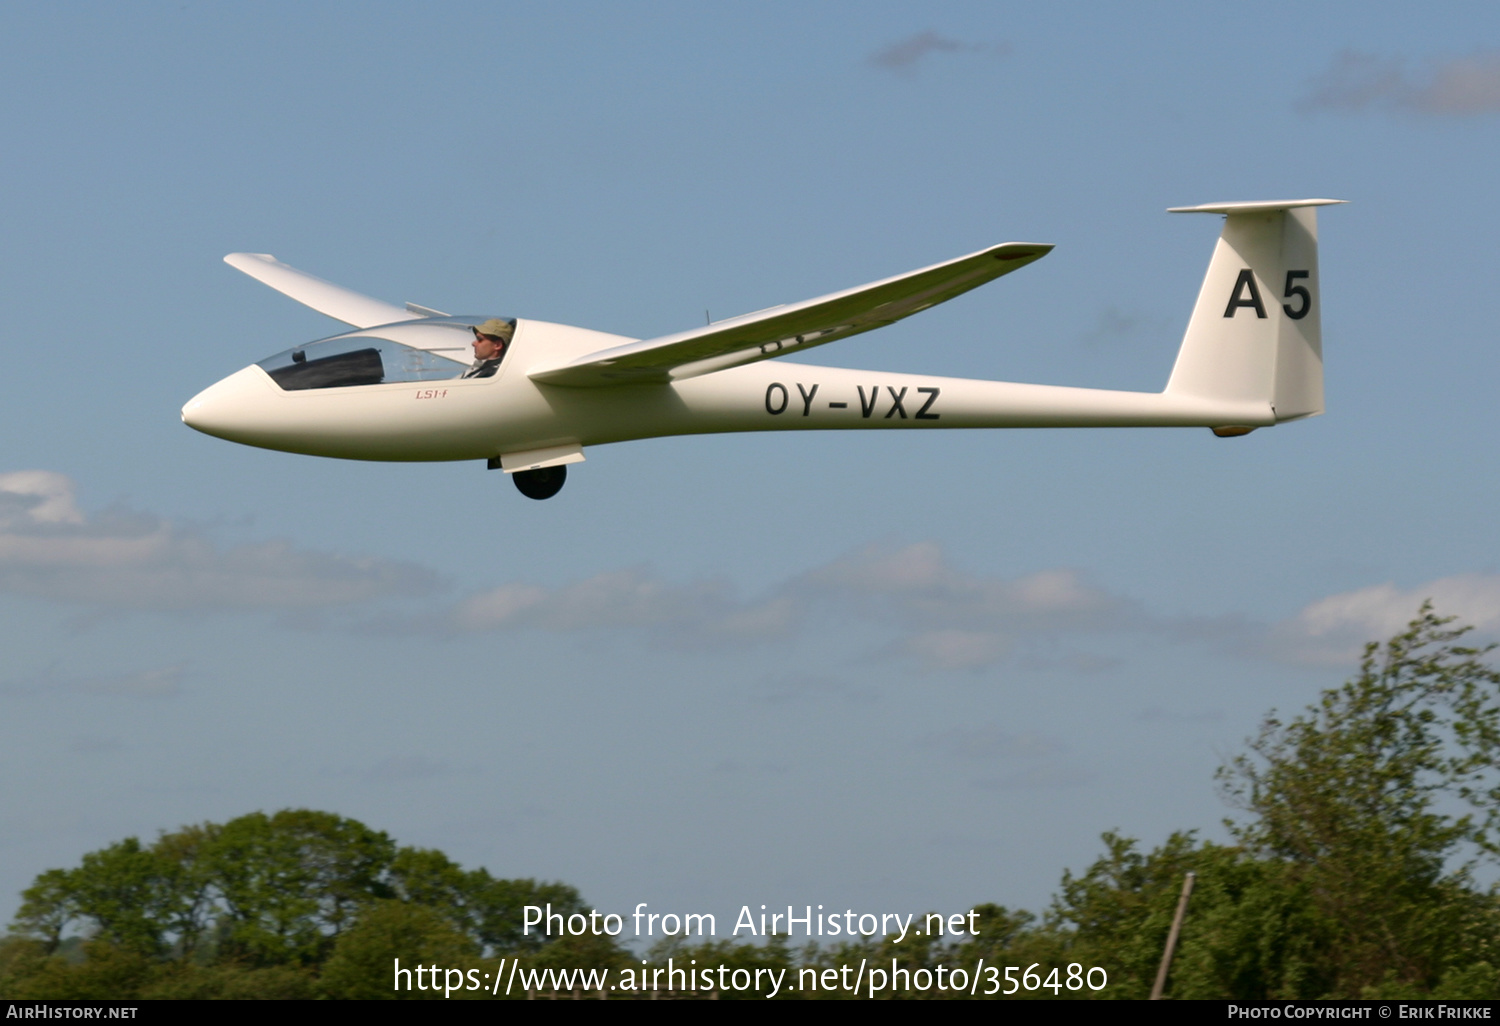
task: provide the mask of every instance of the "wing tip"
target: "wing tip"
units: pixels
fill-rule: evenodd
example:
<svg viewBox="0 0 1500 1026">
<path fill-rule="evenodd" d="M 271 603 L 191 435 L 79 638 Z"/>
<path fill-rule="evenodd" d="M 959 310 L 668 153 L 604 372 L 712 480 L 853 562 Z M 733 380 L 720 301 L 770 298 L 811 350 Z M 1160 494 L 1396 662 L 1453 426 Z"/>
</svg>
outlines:
<svg viewBox="0 0 1500 1026">
<path fill-rule="evenodd" d="M 1003 261 L 1028 261 L 1038 259 L 1048 254 L 1056 247 L 1052 244 L 1030 243 L 1005 243 L 994 247 L 988 251 L 995 259 Z"/>
</svg>

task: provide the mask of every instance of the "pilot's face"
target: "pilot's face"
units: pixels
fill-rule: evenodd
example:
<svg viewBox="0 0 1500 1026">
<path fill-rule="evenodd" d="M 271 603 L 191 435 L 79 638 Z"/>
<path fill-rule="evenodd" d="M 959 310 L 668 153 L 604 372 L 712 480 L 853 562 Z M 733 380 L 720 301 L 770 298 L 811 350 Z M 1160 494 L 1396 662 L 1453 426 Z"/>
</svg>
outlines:
<svg viewBox="0 0 1500 1026">
<path fill-rule="evenodd" d="M 490 360 L 499 356 L 503 350 L 503 346 L 499 339 L 491 336 L 476 333 L 473 347 L 475 358 L 479 360 Z"/>
</svg>

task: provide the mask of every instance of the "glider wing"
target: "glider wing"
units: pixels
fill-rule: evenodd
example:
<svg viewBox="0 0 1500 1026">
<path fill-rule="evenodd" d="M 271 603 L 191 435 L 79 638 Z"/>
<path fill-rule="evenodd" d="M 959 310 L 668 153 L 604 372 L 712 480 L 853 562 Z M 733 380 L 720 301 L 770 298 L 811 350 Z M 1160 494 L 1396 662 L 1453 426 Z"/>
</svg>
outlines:
<svg viewBox="0 0 1500 1026">
<path fill-rule="evenodd" d="M 584 386 L 670 382 L 778 356 L 882 327 L 952 298 L 1041 258 L 1053 248 L 1046 244 L 1009 243 L 898 276 L 802 302 L 775 307 L 718 322 L 697 329 L 598 351 L 561 365 L 538 368 L 528 376 L 547 385 Z"/>
<path fill-rule="evenodd" d="M 363 328 L 403 321 L 409 321 L 427 315 L 426 311 L 419 313 L 376 299 L 326 281 L 282 263 L 269 254 L 233 253 L 224 258 L 226 263 L 295 300 L 321 313 L 358 328 Z"/>
</svg>

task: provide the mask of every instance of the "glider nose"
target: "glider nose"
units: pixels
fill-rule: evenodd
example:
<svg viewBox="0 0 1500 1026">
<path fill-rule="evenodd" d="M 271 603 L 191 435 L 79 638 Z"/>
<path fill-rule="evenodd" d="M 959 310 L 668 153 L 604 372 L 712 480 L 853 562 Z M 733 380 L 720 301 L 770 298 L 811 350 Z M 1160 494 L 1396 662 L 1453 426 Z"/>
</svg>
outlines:
<svg viewBox="0 0 1500 1026">
<path fill-rule="evenodd" d="M 225 378 L 196 395 L 182 408 L 181 419 L 186 425 L 206 434 L 232 441 L 245 441 L 265 424 L 267 375 L 258 367 L 251 365 Z"/>
</svg>

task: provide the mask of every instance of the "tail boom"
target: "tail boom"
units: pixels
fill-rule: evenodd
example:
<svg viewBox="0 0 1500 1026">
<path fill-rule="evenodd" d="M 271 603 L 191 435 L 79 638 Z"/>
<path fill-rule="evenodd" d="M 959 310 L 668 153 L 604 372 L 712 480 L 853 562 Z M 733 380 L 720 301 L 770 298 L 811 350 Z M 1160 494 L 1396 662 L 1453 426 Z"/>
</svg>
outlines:
<svg viewBox="0 0 1500 1026">
<path fill-rule="evenodd" d="M 769 361 L 675 383 L 667 388 L 624 390 L 608 397 L 621 405 L 593 403 L 568 412 L 595 421 L 585 432 L 588 445 L 658 435 L 754 431 L 1000 428 L 1269 426 L 1277 422 L 1268 402 L 1213 399 L 1185 394 L 1149 393 L 878 372 Z M 557 389 L 552 403 L 572 402 L 572 390 Z"/>
</svg>

